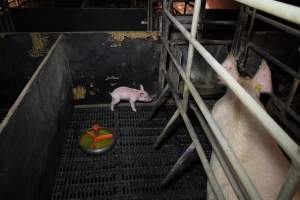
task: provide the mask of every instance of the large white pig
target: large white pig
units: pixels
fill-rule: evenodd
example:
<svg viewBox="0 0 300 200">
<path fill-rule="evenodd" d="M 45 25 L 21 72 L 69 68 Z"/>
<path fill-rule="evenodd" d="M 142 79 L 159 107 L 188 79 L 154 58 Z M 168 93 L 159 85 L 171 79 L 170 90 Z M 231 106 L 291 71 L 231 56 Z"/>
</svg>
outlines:
<svg viewBox="0 0 300 200">
<path fill-rule="evenodd" d="M 290 164 L 278 146 L 273 138 L 269 135 L 265 129 L 247 109 L 243 105 L 229 88 L 226 93 L 214 106 L 212 112 L 213 117 L 226 138 L 231 145 L 238 158 L 261 195 L 263 199 L 274 200 L 278 194 L 285 180 Z M 259 100 L 261 92 L 272 92 L 272 87 L 271 72 L 265 60 L 262 60 L 256 74 L 252 79 L 240 77 L 237 68 L 235 58 L 230 54 L 222 64 L 227 70 L 260 105 L 263 106 Z M 237 199 L 237 198 L 214 153 L 211 159 L 211 166 L 222 189 L 227 200 Z M 215 199 L 212 191 L 208 187 L 208 199 Z M 299 199 L 299 189 L 293 199 Z"/>
</svg>

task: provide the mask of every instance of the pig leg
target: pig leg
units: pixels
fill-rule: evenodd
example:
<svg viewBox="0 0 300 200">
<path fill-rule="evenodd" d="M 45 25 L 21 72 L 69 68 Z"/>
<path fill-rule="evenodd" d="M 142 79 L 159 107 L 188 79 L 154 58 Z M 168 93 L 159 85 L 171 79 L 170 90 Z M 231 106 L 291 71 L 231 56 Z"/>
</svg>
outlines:
<svg viewBox="0 0 300 200">
<path fill-rule="evenodd" d="M 111 108 L 112 111 L 114 111 L 114 106 L 120 102 L 120 98 L 116 97 L 112 97 Z"/>
<path fill-rule="evenodd" d="M 135 101 L 134 100 L 130 100 L 130 104 L 133 111 L 136 112 L 135 103 Z"/>
</svg>

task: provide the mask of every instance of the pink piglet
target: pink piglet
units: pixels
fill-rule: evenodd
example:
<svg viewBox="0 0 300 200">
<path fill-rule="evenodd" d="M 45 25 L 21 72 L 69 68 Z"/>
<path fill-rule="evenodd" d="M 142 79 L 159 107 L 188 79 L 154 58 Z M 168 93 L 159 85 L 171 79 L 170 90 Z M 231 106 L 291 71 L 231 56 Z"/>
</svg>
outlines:
<svg viewBox="0 0 300 200">
<path fill-rule="evenodd" d="M 110 94 L 112 97 L 111 106 L 111 110 L 114 111 L 114 106 L 120 102 L 122 100 L 128 100 L 130 103 L 131 107 L 134 112 L 136 112 L 135 103 L 136 101 L 147 102 L 151 102 L 152 100 L 152 99 L 146 91 L 144 90 L 143 85 L 140 85 L 140 90 L 135 89 L 127 87 L 119 87 L 117 88 L 112 92 Z"/>
</svg>

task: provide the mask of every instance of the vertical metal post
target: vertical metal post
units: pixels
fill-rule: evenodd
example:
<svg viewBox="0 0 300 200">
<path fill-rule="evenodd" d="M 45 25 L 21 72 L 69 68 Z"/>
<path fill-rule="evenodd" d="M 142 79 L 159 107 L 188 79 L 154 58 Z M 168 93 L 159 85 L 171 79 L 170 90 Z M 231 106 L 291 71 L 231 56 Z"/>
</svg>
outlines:
<svg viewBox="0 0 300 200">
<path fill-rule="evenodd" d="M 290 106 L 293 100 L 297 90 L 299 86 L 300 80 L 298 78 L 294 78 L 293 85 L 288 97 L 286 104 L 288 106 Z M 298 67 L 298 74 L 300 74 L 300 64 Z M 300 46 L 298 49 L 298 50 L 300 54 Z"/>
<path fill-rule="evenodd" d="M 159 68 L 159 87 L 160 91 L 162 91 L 164 87 L 165 83 L 165 78 L 163 74 L 163 69 L 166 69 L 168 55 L 165 48 L 164 48 L 162 44 L 161 48 L 161 52 Z M 163 25 L 161 33 L 161 40 L 163 40 L 168 41 L 169 35 L 169 30 L 170 22 L 164 12 L 163 12 L 162 21 L 162 25 Z M 168 4 L 167 0 L 164 0 L 163 3 L 163 10 L 165 9 L 169 9 L 170 8 L 170 4 L 172 4 L 172 2 L 169 2 Z"/>
<path fill-rule="evenodd" d="M 245 11 L 245 7 L 244 5 L 240 5 L 240 10 L 238 20 L 235 29 L 234 38 L 233 38 L 231 50 L 230 54 L 234 55 L 235 57 L 239 57 L 239 51 L 241 42 L 241 38 L 246 25 L 247 20 L 247 13 Z"/>
<path fill-rule="evenodd" d="M 300 179 L 300 174 L 299 169 L 298 169 L 293 165 L 292 164 L 289 170 L 288 175 L 282 188 L 278 196 L 278 200 L 292 199 L 293 195 L 296 190 L 298 185 L 299 185 Z"/>
<path fill-rule="evenodd" d="M 240 49 L 241 53 L 240 51 L 241 58 L 240 56 L 240 67 L 244 69 L 245 65 L 247 60 L 249 47 L 248 46 L 248 42 L 251 40 L 253 31 L 254 24 L 256 16 L 256 9 L 252 9 L 254 10 L 251 12 L 247 12 L 247 9 L 246 12 L 247 13 L 251 13 L 251 19 L 249 27 L 246 38 L 245 42 L 243 42 L 243 46 Z M 249 7 L 245 8 L 248 9 L 249 9 Z"/>
<path fill-rule="evenodd" d="M 194 40 L 196 37 L 197 29 L 198 25 L 200 12 L 201 8 L 201 0 L 195 0 L 195 2 L 193 14 L 191 29 L 191 36 Z M 192 63 L 193 63 L 194 52 L 194 48 L 190 41 L 189 43 L 186 70 L 186 76 L 190 79 Z M 189 92 L 188 88 L 186 84 L 184 84 L 183 99 L 183 108 L 185 111 L 186 112 L 188 104 Z"/>
<path fill-rule="evenodd" d="M 147 27 L 147 31 L 152 31 L 152 19 L 153 21 L 152 16 L 152 11 L 153 13 L 152 8 L 152 0 L 148 0 L 147 19 L 148 19 L 147 22 L 148 20 Z"/>
</svg>

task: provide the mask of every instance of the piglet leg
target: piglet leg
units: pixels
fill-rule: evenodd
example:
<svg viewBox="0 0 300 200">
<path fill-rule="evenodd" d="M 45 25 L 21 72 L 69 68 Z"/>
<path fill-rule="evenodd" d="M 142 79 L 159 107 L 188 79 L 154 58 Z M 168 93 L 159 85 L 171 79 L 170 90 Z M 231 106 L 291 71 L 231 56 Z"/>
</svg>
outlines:
<svg viewBox="0 0 300 200">
<path fill-rule="evenodd" d="M 120 98 L 112 97 L 111 108 L 112 111 L 114 111 L 114 106 L 120 102 Z"/>
<path fill-rule="evenodd" d="M 131 102 L 130 100 L 130 104 L 133 111 L 136 112 L 135 103 L 136 102 L 132 100 Z"/>
</svg>

